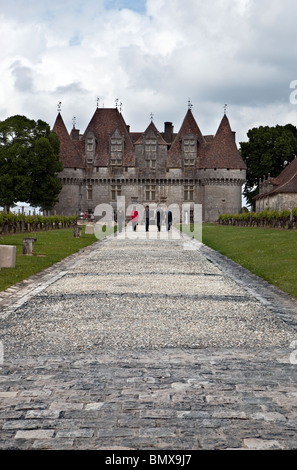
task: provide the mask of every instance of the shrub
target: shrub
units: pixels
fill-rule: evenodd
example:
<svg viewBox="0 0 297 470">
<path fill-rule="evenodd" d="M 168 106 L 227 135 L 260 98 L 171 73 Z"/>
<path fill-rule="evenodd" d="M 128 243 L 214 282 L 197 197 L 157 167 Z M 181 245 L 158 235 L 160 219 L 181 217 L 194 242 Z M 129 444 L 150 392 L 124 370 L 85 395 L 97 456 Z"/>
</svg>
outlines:
<svg viewBox="0 0 297 470">
<path fill-rule="evenodd" d="M 297 228 L 297 206 L 291 211 L 287 209 L 281 211 L 273 210 L 264 210 L 260 212 L 243 212 L 239 214 L 223 214 L 219 216 L 218 222 L 223 225 L 230 225 L 253 226 L 263 226 L 287 228 Z"/>
<path fill-rule="evenodd" d="M 76 216 L 51 216 L 31 215 L 8 213 L 4 212 L 0 212 L 0 234 L 6 233 L 29 232 L 39 230 L 43 230 L 63 228 L 68 228 L 76 224 L 78 217 Z"/>
</svg>

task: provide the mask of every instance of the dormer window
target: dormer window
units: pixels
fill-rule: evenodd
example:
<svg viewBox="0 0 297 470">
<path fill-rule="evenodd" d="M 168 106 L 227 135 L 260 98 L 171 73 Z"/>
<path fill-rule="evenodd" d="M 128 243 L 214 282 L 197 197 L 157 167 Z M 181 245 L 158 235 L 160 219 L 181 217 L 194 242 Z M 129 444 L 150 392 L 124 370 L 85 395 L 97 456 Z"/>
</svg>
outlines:
<svg viewBox="0 0 297 470">
<path fill-rule="evenodd" d="M 88 138 L 87 141 L 87 151 L 89 152 L 93 152 L 94 148 L 94 139 L 92 138 Z"/>
<path fill-rule="evenodd" d="M 156 134 L 151 133 L 151 134 L 146 136 L 144 144 L 145 157 L 146 165 L 147 168 L 156 168 L 157 152 L 157 139 L 155 135 Z"/>
<path fill-rule="evenodd" d="M 111 165 L 116 166 L 121 166 L 123 161 L 124 141 L 122 136 L 117 129 L 114 134 L 111 136 L 110 143 L 110 161 Z"/>
<path fill-rule="evenodd" d="M 96 147 L 96 142 L 94 134 L 91 132 L 89 132 L 86 138 L 85 146 L 86 160 L 87 166 L 92 166 L 94 162 L 95 153 Z"/>
<path fill-rule="evenodd" d="M 184 166 L 194 166 L 196 161 L 197 151 L 197 140 L 196 136 L 188 135 L 184 137 L 182 142 L 183 146 L 183 152 Z"/>
</svg>

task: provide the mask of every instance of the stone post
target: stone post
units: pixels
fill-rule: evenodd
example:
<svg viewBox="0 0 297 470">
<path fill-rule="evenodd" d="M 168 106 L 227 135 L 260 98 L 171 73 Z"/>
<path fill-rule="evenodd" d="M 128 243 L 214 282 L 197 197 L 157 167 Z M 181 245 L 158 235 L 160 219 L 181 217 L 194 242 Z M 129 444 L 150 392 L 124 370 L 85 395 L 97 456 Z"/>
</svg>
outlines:
<svg viewBox="0 0 297 470">
<path fill-rule="evenodd" d="M 74 236 L 75 238 L 79 238 L 81 237 L 82 227 L 78 226 L 75 226 L 74 229 Z"/>
<path fill-rule="evenodd" d="M 33 255 L 34 251 L 34 243 L 38 240 L 35 238 L 24 238 L 23 241 L 23 254 L 26 255 Z"/>
</svg>

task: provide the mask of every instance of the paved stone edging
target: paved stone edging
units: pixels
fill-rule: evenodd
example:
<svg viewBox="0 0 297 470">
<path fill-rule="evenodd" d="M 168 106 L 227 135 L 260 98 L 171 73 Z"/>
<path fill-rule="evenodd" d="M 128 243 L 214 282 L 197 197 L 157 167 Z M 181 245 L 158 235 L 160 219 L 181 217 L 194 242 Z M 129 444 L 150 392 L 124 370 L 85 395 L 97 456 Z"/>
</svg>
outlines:
<svg viewBox="0 0 297 470">
<path fill-rule="evenodd" d="M 245 268 L 223 255 L 213 250 L 205 245 L 200 246 L 200 252 L 217 265 L 217 266 L 237 283 L 242 286 L 247 290 L 270 310 L 284 321 L 297 330 L 297 300 L 261 278 L 253 274 Z"/>
</svg>

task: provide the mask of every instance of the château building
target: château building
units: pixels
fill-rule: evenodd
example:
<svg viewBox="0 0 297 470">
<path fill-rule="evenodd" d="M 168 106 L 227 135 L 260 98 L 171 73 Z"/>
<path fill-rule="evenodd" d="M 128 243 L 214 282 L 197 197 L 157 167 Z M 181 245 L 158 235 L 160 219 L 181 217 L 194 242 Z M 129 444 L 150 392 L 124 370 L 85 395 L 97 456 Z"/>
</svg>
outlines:
<svg viewBox="0 0 297 470">
<path fill-rule="evenodd" d="M 246 166 L 239 153 L 236 145 L 235 134 L 231 129 L 228 118 L 225 113 L 215 135 L 203 135 L 189 106 L 179 131 L 175 134 L 172 122 L 165 122 L 163 132 L 159 131 L 152 120 L 143 132 L 132 132 L 127 124 L 118 108 L 102 108 L 98 107 L 83 134 L 74 126 L 69 134 L 59 111 L 53 129 L 61 139 L 60 157 L 64 167 L 59 176 L 62 183 L 62 190 L 55 210 L 58 214 L 71 215 L 86 211 L 91 215 L 98 204 L 108 204 L 116 208 L 118 196 L 125 196 L 126 207 L 135 203 L 152 207 L 159 203 L 168 206 L 176 203 L 180 208 L 184 204 L 189 204 L 191 217 L 194 204 L 202 204 L 203 221 L 216 221 L 221 213 L 238 213 L 241 208 L 242 187 L 246 178 Z"/>
<path fill-rule="evenodd" d="M 290 210 L 297 207 L 297 157 L 295 157 L 284 169 L 277 177 L 271 177 L 270 174 L 259 181 L 259 193 L 254 199 L 256 206 L 256 211 L 260 212 L 264 210 L 276 210 L 281 211 L 286 209 Z"/>
</svg>

